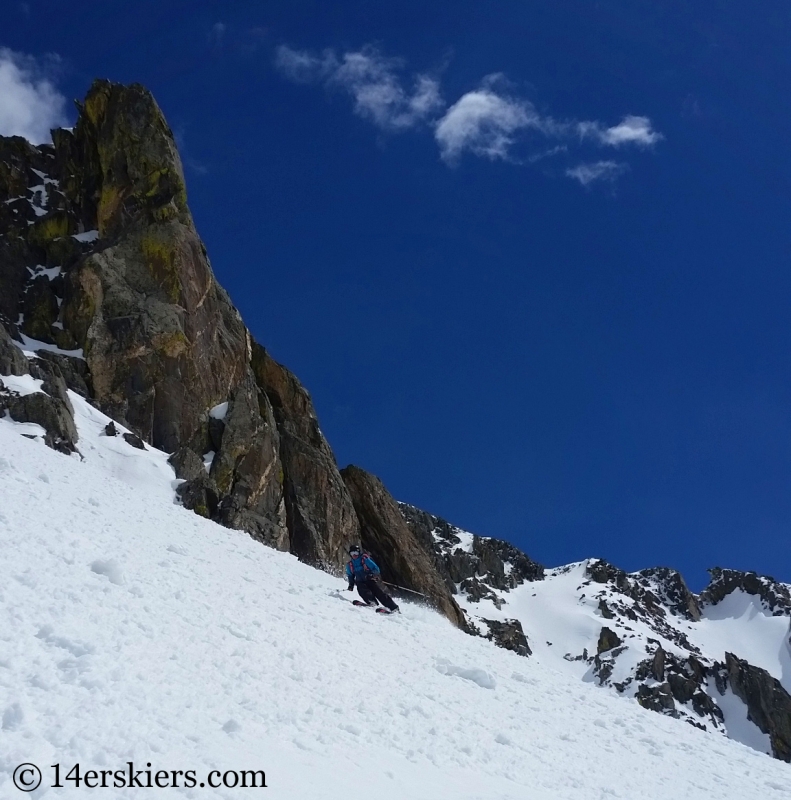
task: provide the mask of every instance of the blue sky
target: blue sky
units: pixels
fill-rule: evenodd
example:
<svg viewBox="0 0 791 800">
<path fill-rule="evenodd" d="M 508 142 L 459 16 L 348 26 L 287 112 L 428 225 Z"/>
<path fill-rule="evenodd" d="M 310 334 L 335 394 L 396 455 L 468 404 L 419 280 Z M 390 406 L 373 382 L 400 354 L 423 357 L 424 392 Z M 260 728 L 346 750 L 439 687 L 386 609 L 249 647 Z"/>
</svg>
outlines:
<svg viewBox="0 0 791 800">
<path fill-rule="evenodd" d="M 73 114 L 61 98 L 82 97 L 94 76 L 145 84 L 155 93 L 181 143 L 192 210 L 216 272 L 256 337 L 307 385 L 340 464 L 355 463 L 380 476 L 393 494 L 477 532 L 511 540 L 548 566 L 597 555 L 630 570 L 660 564 L 678 567 L 698 589 L 712 565 L 758 570 L 791 582 L 791 338 L 789 334 L 791 181 L 790 150 L 791 6 L 769 0 L 756 9 L 733 3 L 549 0 L 495 3 L 253 2 L 30 2 L 4 5 L 0 62 L 0 127 L 21 126 L 32 136 Z"/>
</svg>

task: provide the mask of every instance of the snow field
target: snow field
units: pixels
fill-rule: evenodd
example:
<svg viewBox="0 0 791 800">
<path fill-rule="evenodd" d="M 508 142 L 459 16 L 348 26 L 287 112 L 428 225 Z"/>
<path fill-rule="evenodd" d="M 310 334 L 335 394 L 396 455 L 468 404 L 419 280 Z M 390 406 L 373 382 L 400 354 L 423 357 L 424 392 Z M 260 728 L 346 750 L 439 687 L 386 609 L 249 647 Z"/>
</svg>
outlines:
<svg viewBox="0 0 791 800">
<path fill-rule="evenodd" d="M 788 798 L 789 766 L 735 743 L 652 713 L 560 671 L 544 658 L 525 659 L 457 631 L 439 614 L 403 602 L 401 616 L 382 617 L 354 607 L 344 582 L 181 509 L 173 500 L 174 476 L 162 453 L 132 449 L 121 439 L 101 435 L 108 419 L 72 394 L 81 438 L 78 445 L 86 460 L 62 456 L 20 435 L 8 419 L 0 425 L 0 549 L 5 564 L 0 589 L 0 799 L 22 796 L 10 782 L 15 765 L 28 761 L 42 766 L 45 784 L 27 797 L 83 798 L 85 788 L 47 789 L 47 765 L 80 763 L 83 769 L 123 769 L 130 759 L 137 769 L 194 770 L 201 776 L 212 769 L 265 769 L 270 799 L 343 800 L 362 792 L 379 800 L 414 799 L 561 800 L 574 798 L 776 800 Z M 238 798 L 256 790 L 195 788 L 112 789 L 102 796 Z"/>
</svg>

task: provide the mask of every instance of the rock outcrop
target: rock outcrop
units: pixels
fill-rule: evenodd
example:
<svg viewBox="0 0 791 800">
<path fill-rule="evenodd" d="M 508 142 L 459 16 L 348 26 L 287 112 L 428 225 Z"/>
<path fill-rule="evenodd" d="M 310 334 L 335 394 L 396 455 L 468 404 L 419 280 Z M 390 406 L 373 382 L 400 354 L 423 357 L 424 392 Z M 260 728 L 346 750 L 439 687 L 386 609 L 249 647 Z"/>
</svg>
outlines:
<svg viewBox="0 0 791 800">
<path fill-rule="evenodd" d="M 791 615 L 791 586 L 777 581 L 773 577 L 759 575 L 754 572 L 746 572 L 716 567 L 709 570 L 711 581 L 699 596 L 700 604 L 705 605 L 715 605 L 721 602 L 728 596 L 736 591 L 741 591 L 746 594 L 759 597 L 766 609 L 776 616 L 786 616 Z"/>
<path fill-rule="evenodd" d="M 32 423 L 44 429 L 43 439 L 47 445 L 65 454 L 71 454 L 77 450 L 78 432 L 73 418 L 74 412 L 67 393 L 66 382 L 57 363 L 35 359 L 29 361 L 13 343 L 4 328 L 0 325 L 0 375 L 17 376 L 28 375 L 39 384 L 37 389 L 21 392 L 0 385 L 0 418 L 6 414 L 13 420 L 20 423 Z"/>
<path fill-rule="evenodd" d="M 501 621 L 482 619 L 488 630 L 483 636 L 491 641 L 499 647 L 513 651 L 518 655 L 526 657 L 532 654 L 528 641 L 520 621 L 516 619 Z"/>
<path fill-rule="evenodd" d="M 351 464 L 340 472 L 350 493 L 361 528 L 361 544 L 381 564 L 384 581 L 424 594 L 429 602 L 459 627 L 466 629 L 467 625 L 463 614 L 453 598 L 450 591 L 437 572 L 431 550 L 412 531 L 402 516 L 398 505 L 378 478 Z"/>
<path fill-rule="evenodd" d="M 765 670 L 754 666 L 730 653 L 726 653 L 724 669 L 720 673 L 720 679 L 718 687 L 723 693 L 725 682 L 747 706 L 748 718 L 765 734 L 769 735 L 773 756 L 791 763 L 791 698 L 780 683 Z"/>
<path fill-rule="evenodd" d="M 338 469 L 333 452 L 320 430 L 316 413 L 309 395 L 292 373 L 272 359 L 261 346 L 252 343 L 252 368 L 257 382 L 270 402 L 280 437 L 280 456 L 283 467 L 283 490 L 290 540 L 291 551 L 304 561 L 334 571 L 346 562 L 346 545 L 360 539 L 360 527 L 352 500 Z"/>
<path fill-rule="evenodd" d="M 523 552 L 508 542 L 493 538 L 477 536 L 464 531 L 441 518 L 405 503 L 399 503 L 399 508 L 409 527 L 426 548 L 435 554 L 435 565 L 454 594 L 461 588 L 482 597 L 494 590 L 508 591 L 528 581 L 541 580 L 544 575 L 544 567 L 531 559 Z"/>
</svg>

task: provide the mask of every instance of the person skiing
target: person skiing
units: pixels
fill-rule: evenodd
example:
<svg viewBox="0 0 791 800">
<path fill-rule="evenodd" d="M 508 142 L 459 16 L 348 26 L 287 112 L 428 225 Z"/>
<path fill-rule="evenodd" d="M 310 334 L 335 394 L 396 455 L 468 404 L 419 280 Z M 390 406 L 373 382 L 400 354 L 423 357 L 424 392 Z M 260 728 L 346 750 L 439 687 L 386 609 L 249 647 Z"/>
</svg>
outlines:
<svg viewBox="0 0 791 800">
<path fill-rule="evenodd" d="M 380 603 L 392 612 L 399 611 L 399 607 L 381 586 L 381 576 L 380 569 L 367 553 L 363 552 L 357 544 L 350 546 L 348 550 L 350 558 L 346 568 L 346 574 L 349 582 L 348 591 L 353 591 L 355 583 L 359 594 L 366 605 Z"/>
</svg>

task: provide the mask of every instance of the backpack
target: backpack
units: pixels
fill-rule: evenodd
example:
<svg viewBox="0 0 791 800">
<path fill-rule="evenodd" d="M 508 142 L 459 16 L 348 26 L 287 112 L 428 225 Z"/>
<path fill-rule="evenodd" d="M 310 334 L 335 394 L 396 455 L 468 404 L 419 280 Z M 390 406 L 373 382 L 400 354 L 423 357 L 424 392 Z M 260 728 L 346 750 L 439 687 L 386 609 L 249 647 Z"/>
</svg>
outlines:
<svg viewBox="0 0 791 800">
<path fill-rule="evenodd" d="M 363 550 L 360 555 L 361 563 L 364 572 L 366 576 L 370 574 L 374 574 L 370 567 L 366 564 L 366 560 L 371 558 L 369 553 Z M 354 559 L 350 559 L 347 566 L 352 574 L 355 574 L 354 564 L 353 566 Z"/>
</svg>

